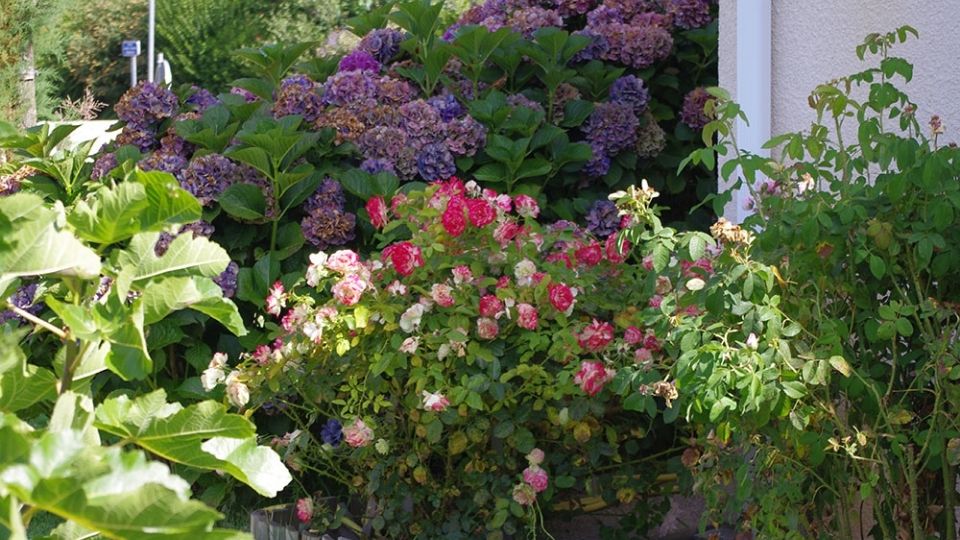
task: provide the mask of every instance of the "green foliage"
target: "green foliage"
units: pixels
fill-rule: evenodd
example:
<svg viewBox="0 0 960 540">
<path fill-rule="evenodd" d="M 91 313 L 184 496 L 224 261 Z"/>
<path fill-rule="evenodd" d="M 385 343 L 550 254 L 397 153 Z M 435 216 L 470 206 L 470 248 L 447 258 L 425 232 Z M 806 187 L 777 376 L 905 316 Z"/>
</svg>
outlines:
<svg viewBox="0 0 960 540">
<path fill-rule="evenodd" d="M 720 135 L 714 150 L 729 157 L 722 170 L 728 177 L 738 165 L 744 172 L 737 185 L 746 185 L 755 197 L 757 212 L 747 223 L 758 231 L 752 256 L 779 265 L 775 274 L 751 279 L 752 271 L 740 272 L 744 293 L 752 281 L 753 298 L 779 281 L 776 310 L 765 312 L 755 306 L 732 306 L 736 313 L 755 311 L 766 327 L 759 345 L 758 387 L 751 400 L 741 363 L 731 373 L 718 369 L 718 360 L 700 357 L 690 367 L 742 391 L 728 400 L 697 396 L 710 416 L 703 421 L 721 440 L 706 441 L 704 452 L 719 461 L 697 465 L 704 478 L 718 478 L 728 471 L 738 480 L 732 497 L 707 487 L 713 508 L 740 508 L 745 501 L 753 501 L 757 510 L 748 520 L 762 535 L 803 538 L 809 530 L 823 537 L 851 537 L 856 508 L 869 501 L 876 525 L 870 533 L 877 538 L 925 538 L 930 530 L 945 538 L 954 537 L 955 474 L 960 430 L 955 404 L 960 396 L 960 363 L 956 351 L 958 288 L 950 277 L 960 271 L 960 231 L 956 217 L 960 211 L 960 154 L 955 148 L 938 146 L 939 118 L 931 119 L 927 136 L 915 117 L 916 105 L 896 86 L 912 78 L 912 64 L 891 54 L 891 48 L 917 32 L 905 26 L 887 34 L 871 34 L 857 50 L 858 56 L 877 55 L 878 61 L 863 71 L 817 87 L 808 100 L 818 116 L 809 130 L 776 136 L 767 144 L 778 156 L 770 160 L 736 150 L 731 139 L 733 119 L 742 114 L 723 92 L 715 92 L 717 119 L 703 133 Z M 770 374 L 794 381 L 783 388 L 789 403 L 766 389 Z M 756 454 L 757 470 L 747 471 L 740 462 L 743 450 Z M 744 414 L 758 406 L 763 423 L 744 423 Z M 771 180 L 761 190 L 754 181 L 762 174 Z"/>
<path fill-rule="evenodd" d="M 0 492 L 2 499 L 0 532 L 13 538 L 25 538 L 25 529 L 35 512 L 49 513 L 66 521 L 51 533 L 53 538 L 70 538 L 97 533 L 109 538 L 164 537 L 198 534 L 212 538 L 242 538 L 246 535 L 211 529 L 222 515 L 191 497 L 190 483 L 169 471 L 168 465 L 146 459 L 148 454 L 194 469 L 225 472 L 264 495 L 275 496 L 291 479 L 275 452 L 258 446 L 254 425 L 244 417 L 228 413 L 213 400 L 187 406 L 169 402 L 162 389 L 133 399 L 121 394 L 101 401 L 88 383 L 90 378 L 109 370 L 122 379 L 144 378 L 154 371 L 147 340 L 157 321 L 187 306 L 220 320 L 239 335 L 245 331 L 235 307 L 207 277 L 223 269 L 228 260 L 222 249 L 204 240 L 179 236 L 159 258 L 154 252 L 158 232 L 174 224 L 191 222 L 199 218 L 199 204 L 169 176 L 156 173 L 136 173 L 123 181 L 91 189 L 70 208 L 23 191 L 0 199 L 0 221 L 8 230 L 0 250 L 0 288 L 5 299 L 23 277 L 40 281 L 41 300 L 52 313 L 52 319 L 27 312 L 8 302 L 6 306 L 30 325 L 59 339 L 61 349 L 56 358 L 26 357 L 21 348 L 27 333 L 7 323 L 0 328 Z M 113 286 L 103 290 L 102 277 L 114 279 Z M 31 427 L 20 418 L 21 414 L 41 427 Z"/>
</svg>

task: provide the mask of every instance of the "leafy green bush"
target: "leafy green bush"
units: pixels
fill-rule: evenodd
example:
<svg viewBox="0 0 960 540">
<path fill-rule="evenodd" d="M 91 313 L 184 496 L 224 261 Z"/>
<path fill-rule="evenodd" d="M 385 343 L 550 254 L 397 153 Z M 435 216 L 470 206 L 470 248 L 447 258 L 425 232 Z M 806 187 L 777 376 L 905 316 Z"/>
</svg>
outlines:
<svg viewBox="0 0 960 540">
<path fill-rule="evenodd" d="M 723 167 L 724 175 L 741 166 L 757 212 L 746 224 L 757 231 L 752 257 L 777 265 L 777 272 L 765 280 L 779 292 L 775 311 L 754 310 L 748 305 L 732 305 L 736 313 L 753 313 L 763 325 L 756 363 L 727 363 L 701 353 L 681 364 L 677 381 L 707 378 L 715 383 L 695 401 L 689 415 L 704 427 L 689 463 L 714 509 L 736 512 L 747 504 L 742 523 L 765 536 L 847 538 L 867 523 L 874 538 L 926 538 L 935 530 L 942 539 L 955 537 L 956 466 L 960 458 L 960 426 L 955 405 L 960 395 L 957 341 L 959 291 L 951 277 L 960 271 L 960 187 L 960 155 L 954 146 L 938 146 L 937 138 L 944 130 L 935 116 L 925 131 L 915 117 L 916 106 L 896 85 L 912 79 L 913 67 L 907 60 L 891 55 L 892 47 L 917 31 L 904 26 L 891 33 L 869 35 L 857 49 L 857 56 L 876 55 L 877 63 L 860 72 L 816 87 L 809 101 L 818 115 L 809 130 L 775 136 L 767 145 L 780 153 L 772 160 L 738 151 L 730 144 L 731 122 L 740 111 L 722 92 L 715 92 L 717 120 L 706 127 L 703 136 L 720 135 L 715 150 L 723 155 L 735 150 Z M 782 388 L 789 400 L 770 390 L 767 381 L 778 376 L 795 380 Z M 733 481 L 735 490 L 715 489 Z M 757 186 L 755 179 L 760 173 L 768 179 Z"/>
<path fill-rule="evenodd" d="M 53 149 L 73 128 L 38 127 L 20 135 L 8 125 L 0 124 L 0 139 L 5 147 L 19 149 L 22 164 L 48 176 L 34 180 L 23 177 L 24 191 L 0 198 L 0 290 L 5 300 L 0 338 L 0 436 L 4 450 L 0 463 L 0 495 L 5 501 L 0 527 L 20 539 L 30 518 L 40 510 L 67 520 L 54 535 L 101 533 L 112 538 L 197 533 L 233 539 L 235 532 L 210 530 L 221 514 L 191 499 L 190 485 L 159 462 L 147 461 L 148 454 L 189 469 L 224 472 L 271 498 L 289 483 L 290 475 L 273 450 L 258 446 L 254 424 L 211 400 L 189 405 L 168 402 L 164 389 L 136 394 L 124 389 L 104 396 L 104 384 L 115 378 L 125 381 L 152 377 L 155 371 L 149 343 L 162 336 L 162 321 L 187 308 L 219 322 L 234 333 L 246 333 L 236 309 L 213 280 L 230 262 L 225 250 L 204 239 L 180 235 L 159 255 L 155 249 L 164 228 L 189 224 L 200 217 L 200 204 L 167 174 L 134 172 L 117 182 L 89 183 L 89 165 L 84 163 L 89 144 L 62 158 Z M 29 360 L 21 345 L 30 349 Z"/>
</svg>

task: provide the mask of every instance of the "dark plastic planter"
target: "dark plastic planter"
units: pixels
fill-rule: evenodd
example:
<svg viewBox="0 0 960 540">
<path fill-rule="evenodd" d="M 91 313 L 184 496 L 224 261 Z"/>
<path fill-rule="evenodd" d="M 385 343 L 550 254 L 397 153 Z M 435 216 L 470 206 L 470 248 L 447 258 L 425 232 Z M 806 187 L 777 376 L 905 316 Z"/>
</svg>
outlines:
<svg viewBox="0 0 960 540">
<path fill-rule="evenodd" d="M 255 540 L 360 540 L 358 536 L 346 527 L 342 527 L 334 531 L 314 532 L 307 530 L 296 518 L 293 504 L 288 504 L 264 508 L 251 513 L 251 531 Z M 333 498 L 329 498 L 328 504 L 335 506 L 337 501 Z"/>
</svg>

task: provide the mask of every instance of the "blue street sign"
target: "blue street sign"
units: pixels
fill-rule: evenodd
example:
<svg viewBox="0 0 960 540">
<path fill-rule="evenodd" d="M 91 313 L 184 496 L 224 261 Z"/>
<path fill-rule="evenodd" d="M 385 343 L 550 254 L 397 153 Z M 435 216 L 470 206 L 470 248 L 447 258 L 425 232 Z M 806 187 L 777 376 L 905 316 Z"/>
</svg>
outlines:
<svg viewBox="0 0 960 540">
<path fill-rule="evenodd" d="M 134 57 L 138 56 L 141 52 L 140 40 L 126 40 L 122 42 L 122 46 L 121 48 L 123 57 Z"/>
</svg>

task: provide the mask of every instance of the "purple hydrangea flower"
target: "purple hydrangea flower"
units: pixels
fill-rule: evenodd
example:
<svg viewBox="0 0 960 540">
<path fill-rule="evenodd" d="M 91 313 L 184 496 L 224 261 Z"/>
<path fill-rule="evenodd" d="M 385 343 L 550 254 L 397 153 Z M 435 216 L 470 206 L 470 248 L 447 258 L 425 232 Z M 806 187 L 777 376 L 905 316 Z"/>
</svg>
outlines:
<svg viewBox="0 0 960 540">
<path fill-rule="evenodd" d="M 35 304 L 36 298 L 36 292 L 38 287 L 36 283 L 31 283 L 19 287 L 15 293 L 7 299 L 8 302 L 21 309 L 33 315 L 38 315 L 42 309 L 43 305 L 39 303 Z M 23 319 L 12 310 L 0 311 L 0 325 L 14 318 L 23 323 Z"/>
<path fill-rule="evenodd" d="M 712 120 L 705 112 L 705 105 L 712 97 L 704 87 L 698 87 L 689 92 L 685 97 L 680 113 L 681 121 L 692 129 L 697 130 L 701 129 Z"/>
<path fill-rule="evenodd" d="M 614 23 L 625 23 L 624 16 L 620 10 L 606 5 L 601 5 L 587 14 L 587 28 L 597 28 Z"/>
<path fill-rule="evenodd" d="M 230 94 L 241 96 L 248 103 L 256 101 L 260 99 L 257 95 L 243 88 L 237 87 L 231 87 Z"/>
<path fill-rule="evenodd" d="M 462 115 L 465 111 L 463 107 L 458 101 L 454 95 L 450 94 L 445 94 L 441 96 L 435 96 L 428 99 L 428 103 L 437 111 L 444 122 L 448 122 Z"/>
<path fill-rule="evenodd" d="M 400 49 L 400 44 L 405 38 L 404 33 L 396 29 L 390 28 L 372 30 L 359 42 L 358 49 L 368 52 L 378 61 L 382 64 L 387 62 L 397 55 Z"/>
<path fill-rule="evenodd" d="M 573 62 L 584 62 L 604 57 L 609 49 L 609 42 L 604 36 L 590 29 L 585 29 L 573 32 L 573 35 L 583 35 L 589 37 L 591 40 L 589 44 L 574 55 L 571 60 Z"/>
<path fill-rule="evenodd" d="M 665 0 L 664 5 L 667 14 L 672 15 L 674 24 L 680 28 L 690 30 L 688 29 L 700 28 L 710 23 L 712 19 L 710 1 L 708 0 Z"/>
<path fill-rule="evenodd" d="M 384 172 L 395 173 L 395 167 L 391 161 L 384 159 L 371 158 L 369 159 L 365 159 L 360 165 L 360 169 L 367 173 L 374 174 Z"/>
<path fill-rule="evenodd" d="M 383 159 L 394 163 L 404 148 L 408 146 L 408 138 L 405 132 L 400 128 L 385 126 L 376 126 L 366 131 L 358 140 L 358 145 L 365 158 L 372 159 Z"/>
<path fill-rule="evenodd" d="M 603 5 L 609 8 L 618 10 L 623 16 L 625 20 L 629 20 L 641 13 L 656 11 L 659 7 L 660 0 L 604 0 Z"/>
<path fill-rule="evenodd" d="M 446 180 L 456 173 L 456 167 L 453 156 L 444 144 L 432 143 L 424 146 L 417 157 L 417 168 L 419 173 L 422 178 L 428 181 Z"/>
<path fill-rule="evenodd" d="M 239 268 L 238 263 L 231 261 L 223 272 L 212 279 L 221 289 L 225 298 L 231 298 L 235 296 L 237 288 L 237 280 Z"/>
<path fill-rule="evenodd" d="M 91 173 L 91 179 L 96 180 L 102 180 L 107 174 L 118 166 L 117 158 L 115 153 L 110 152 L 102 155 L 96 159 L 93 165 Z"/>
<path fill-rule="evenodd" d="M 332 105 L 341 106 L 370 99 L 375 99 L 377 94 L 377 84 L 368 72 L 356 70 L 339 72 L 330 77 L 324 85 L 323 98 L 324 103 Z"/>
<path fill-rule="evenodd" d="M 193 106 L 197 111 L 202 113 L 203 111 L 220 103 L 219 99 L 207 90 L 193 85 L 192 90 L 192 94 L 186 99 L 186 103 Z"/>
<path fill-rule="evenodd" d="M 295 75 L 285 79 L 281 82 L 273 108 L 273 115 L 278 118 L 290 115 L 300 115 L 306 122 L 311 123 L 317 120 L 323 110 L 323 102 L 317 91 L 318 85 L 311 79 L 304 75 Z"/>
<path fill-rule="evenodd" d="M 633 75 L 627 75 L 617 79 L 612 85 L 609 92 L 610 102 L 620 103 L 628 105 L 632 108 L 635 114 L 640 115 L 646 108 L 649 102 L 650 97 L 649 92 L 645 86 L 643 80 Z"/>
<path fill-rule="evenodd" d="M 525 7 L 514 12 L 508 22 L 513 29 L 521 33 L 527 38 L 531 38 L 536 30 L 547 27 L 563 27 L 563 20 L 558 11 L 537 6 Z"/>
<path fill-rule="evenodd" d="M 355 237 L 356 215 L 334 208 L 318 207 L 307 213 L 300 223 L 305 239 L 317 248 L 323 250 L 333 246 L 340 246 L 352 241 Z"/>
<path fill-rule="evenodd" d="M 178 236 L 189 233 L 195 238 L 199 237 L 210 238 L 215 231 L 214 225 L 202 220 L 196 222 L 180 226 L 176 233 L 161 232 L 159 237 L 154 247 L 155 256 L 162 257 L 168 249 L 171 242 Z"/>
<path fill-rule="evenodd" d="M 562 16 L 566 17 L 578 15 L 583 15 L 596 6 L 596 0 L 555 0 L 558 11 Z"/>
<path fill-rule="evenodd" d="M 607 28 L 614 27 L 612 34 L 607 36 L 610 46 L 607 53 L 608 59 L 617 60 L 626 65 L 639 69 L 647 67 L 669 56 L 673 46 L 673 39 L 669 30 L 661 26 L 655 25 L 609 25 Z M 608 58 L 615 54 L 617 58 Z"/>
<path fill-rule="evenodd" d="M 418 92 L 412 85 L 405 80 L 387 76 L 379 78 L 376 82 L 376 90 L 377 99 L 385 104 L 399 105 L 416 99 Z"/>
<path fill-rule="evenodd" d="M 608 174 L 611 162 L 609 157 L 602 147 L 591 143 L 592 154 L 593 153 L 592 157 L 584 166 L 583 170 L 588 176 L 595 177 L 601 177 Z"/>
<path fill-rule="evenodd" d="M 169 173 L 179 178 L 184 169 L 187 167 L 188 161 L 186 158 L 180 155 L 158 151 L 137 163 L 143 171 L 159 171 Z"/>
<path fill-rule="evenodd" d="M 595 147 L 600 147 L 609 155 L 615 155 L 636 143 L 637 131 L 639 121 L 631 106 L 625 104 L 608 102 L 597 104 L 585 123 L 583 127 L 587 140 Z"/>
<path fill-rule="evenodd" d="M 336 447 L 341 443 L 343 436 L 341 423 L 335 419 L 329 419 L 323 426 L 321 429 L 320 435 L 322 442 L 331 446 Z"/>
<path fill-rule="evenodd" d="M 522 94 L 518 93 L 516 94 L 512 94 L 507 97 L 507 104 L 512 107 L 522 107 L 531 109 L 538 112 L 544 112 L 543 106 L 538 102 L 533 100 Z"/>
<path fill-rule="evenodd" d="M 400 126 L 414 145 L 420 145 L 431 142 L 437 138 L 442 121 L 439 113 L 424 100 L 420 99 L 402 105 L 399 110 Z"/>
<path fill-rule="evenodd" d="M 596 236 L 604 238 L 614 233 L 619 230 L 620 218 L 617 207 L 612 201 L 606 200 L 598 200 L 593 205 L 586 215 L 587 230 Z"/>
<path fill-rule="evenodd" d="M 178 100 L 176 95 L 168 89 L 164 87 L 151 82 L 143 82 L 125 93 L 115 107 L 118 118 L 126 123 L 141 127 L 145 127 L 174 115 L 178 107 Z"/>
<path fill-rule="evenodd" d="M 183 172 L 180 180 L 182 187 L 195 196 L 202 205 L 206 206 L 214 202 L 225 189 L 237 181 L 240 176 L 240 168 L 233 162 L 220 154 L 208 154 L 194 158 Z"/>
<path fill-rule="evenodd" d="M 445 125 L 445 143 L 450 152 L 456 155 L 463 156 L 473 156 L 479 149 L 483 147 L 486 141 L 486 127 L 471 116 L 464 116 L 466 117 L 455 119 Z"/>
<path fill-rule="evenodd" d="M 338 71 L 342 72 L 359 70 L 360 71 L 368 71 L 378 73 L 381 68 L 380 62 L 369 52 L 362 49 L 357 49 L 343 57 L 339 62 Z"/>
<path fill-rule="evenodd" d="M 320 208 L 324 208 L 335 209 L 339 211 L 343 210 L 346 200 L 342 187 L 337 181 L 330 178 L 325 178 L 321 183 L 313 194 L 309 197 L 305 203 L 305 208 L 307 212 Z"/>
<path fill-rule="evenodd" d="M 133 123 L 129 123 L 121 130 L 116 139 L 116 143 L 120 146 L 131 145 L 137 148 L 142 152 L 148 152 L 157 146 L 156 132 L 148 128 L 142 127 Z"/>
</svg>

